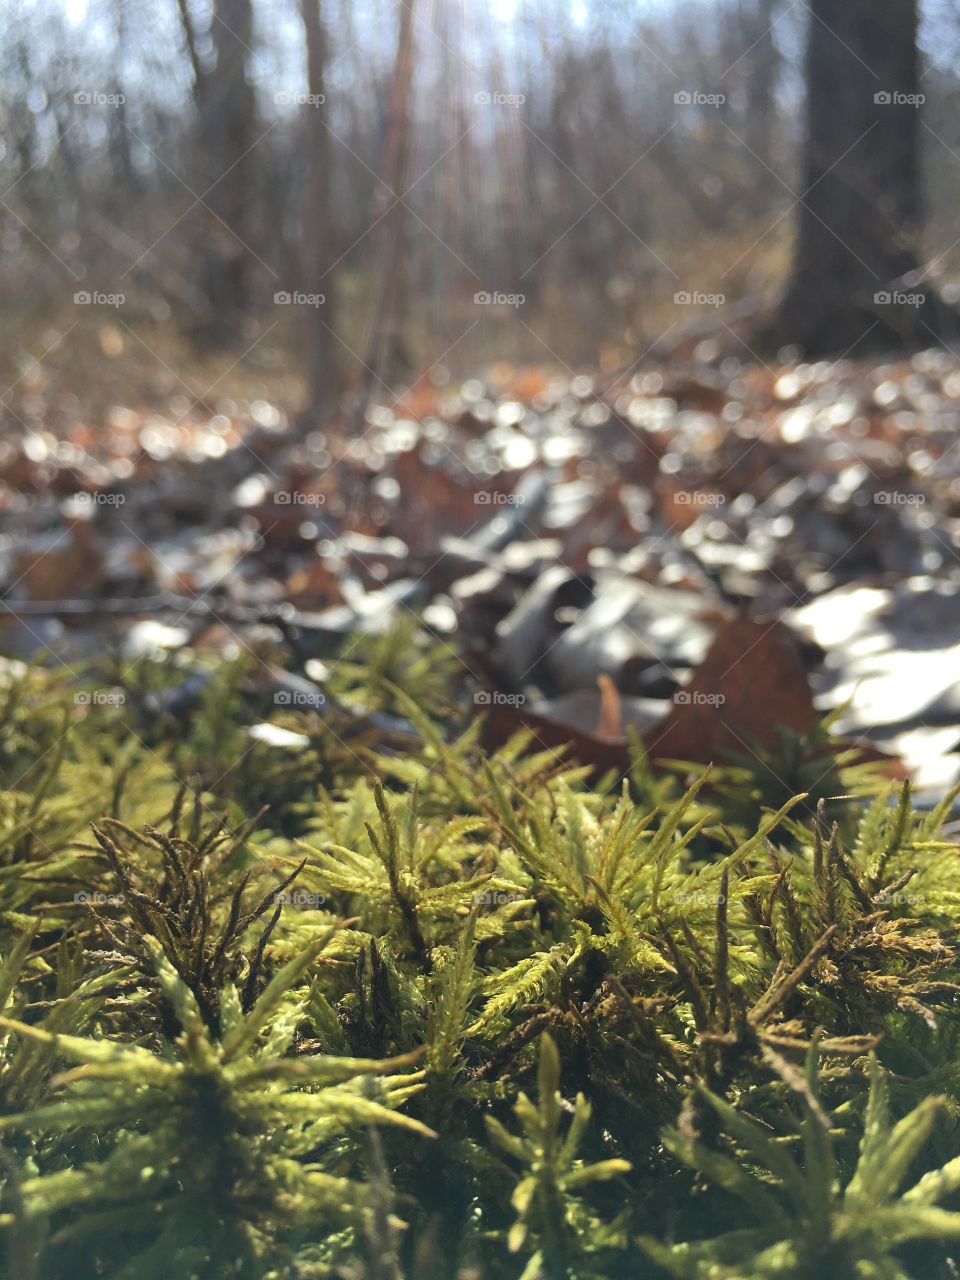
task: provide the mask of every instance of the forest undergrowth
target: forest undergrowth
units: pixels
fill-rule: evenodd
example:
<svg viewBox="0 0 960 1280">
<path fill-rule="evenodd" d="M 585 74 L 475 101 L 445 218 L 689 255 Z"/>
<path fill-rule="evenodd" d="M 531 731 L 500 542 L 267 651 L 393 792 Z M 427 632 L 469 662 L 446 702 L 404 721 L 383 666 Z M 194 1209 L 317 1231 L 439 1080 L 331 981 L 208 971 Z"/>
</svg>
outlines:
<svg viewBox="0 0 960 1280">
<path fill-rule="evenodd" d="M 451 704 L 442 655 L 410 647 L 410 632 L 358 646 L 332 667 L 333 694 L 362 701 L 370 718 L 365 731 L 292 704 L 271 706 L 266 733 L 243 660 L 216 665 L 190 711 L 169 711 L 182 674 L 173 660 L 140 663 L 135 684 L 101 668 L 82 687 L 49 670 L 9 665 L 0 691 L 0 1226 L 9 1280 L 402 1280 L 613 1280 L 671 1276 L 716 1280 L 779 1276 L 938 1280 L 956 1275 L 960 1224 L 960 1044 L 957 941 L 960 894 L 958 849 L 941 831 L 954 799 L 915 812 L 909 789 L 800 738 L 781 753 L 699 766 L 647 761 L 638 745 L 628 777 L 597 777 L 524 731 L 493 753 L 482 746 L 482 724 Z M 376 716 L 404 717 L 411 732 L 403 750 L 380 740 Z"/>
</svg>

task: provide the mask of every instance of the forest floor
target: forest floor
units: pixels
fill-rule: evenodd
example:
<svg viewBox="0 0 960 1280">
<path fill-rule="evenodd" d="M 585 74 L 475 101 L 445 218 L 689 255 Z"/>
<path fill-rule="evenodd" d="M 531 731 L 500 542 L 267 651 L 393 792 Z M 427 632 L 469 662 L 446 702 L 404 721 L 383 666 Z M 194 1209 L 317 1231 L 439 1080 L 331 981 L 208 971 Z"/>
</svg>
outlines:
<svg viewBox="0 0 960 1280">
<path fill-rule="evenodd" d="M 960 739 L 958 540 L 960 536 L 959 368 L 936 352 L 894 364 L 742 365 L 701 347 L 682 359 L 599 377 L 500 364 L 459 384 L 440 374 L 369 410 L 363 429 L 303 427 L 266 394 L 190 397 L 167 391 L 94 410 L 49 369 L 29 368 L 7 398 L 14 423 L 0 448 L 0 1133 L 2 1280 L 485 1280 L 765 1280 L 816 1275 L 951 1280 L 960 1228 L 956 798 Z"/>
<path fill-rule="evenodd" d="M 369 410 L 361 434 L 335 422 L 325 431 L 305 431 L 270 399 L 158 394 L 150 402 L 86 409 L 58 375 L 36 365 L 7 397 L 14 427 L 0 445 L 0 572 L 8 614 L 0 640 L 6 655 L 78 665 L 104 649 L 260 653 L 265 632 L 287 639 L 281 664 L 309 682 L 346 636 L 408 620 L 443 644 L 457 667 L 462 700 L 487 712 L 492 742 L 527 724 L 545 744 L 574 741 L 581 760 L 624 768 L 628 735 L 635 730 L 655 756 L 705 761 L 771 745 L 774 723 L 802 732 L 828 711 L 834 731 L 915 782 L 921 802 L 936 800 L 960 774 L 960 561 L 960 370 L 951 356 L 931 351 L 893 364 L 758 365 L 720 358 L 708 342 L 666 366 L 648 365 L 603 377 L 500 364 L 458 384 L 439 373 Z"/>
</svg>

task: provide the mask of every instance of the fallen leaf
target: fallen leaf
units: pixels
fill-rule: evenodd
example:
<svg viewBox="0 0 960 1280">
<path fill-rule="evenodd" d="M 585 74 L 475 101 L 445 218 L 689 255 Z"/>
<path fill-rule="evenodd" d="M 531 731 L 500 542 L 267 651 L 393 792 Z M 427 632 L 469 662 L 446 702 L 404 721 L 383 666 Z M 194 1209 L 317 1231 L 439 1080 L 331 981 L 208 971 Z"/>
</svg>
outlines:
<svg viewBox="0 0 960 1280">
<path fill-rule="evenodd" d="M 742 615 L 720 626 L 705 658 L 684 690 L 675 695 L 673 707 L 661 726 L 644 737 L 649 756 L 707 762 L 752 750 L 755 744 L 768 749 L 776 745 L 779 728 L 787 728 L 799 734 L 811 731 L 818 719 L 806 671 L 791 633 L 780 622 L 759 622 Z"/>
</svg>

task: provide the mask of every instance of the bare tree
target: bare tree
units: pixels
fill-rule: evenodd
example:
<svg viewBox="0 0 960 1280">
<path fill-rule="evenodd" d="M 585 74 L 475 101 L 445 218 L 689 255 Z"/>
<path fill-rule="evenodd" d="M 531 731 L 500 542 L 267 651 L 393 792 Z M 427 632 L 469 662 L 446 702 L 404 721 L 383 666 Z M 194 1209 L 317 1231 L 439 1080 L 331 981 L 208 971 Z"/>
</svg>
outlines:
<svg viewBox="0 0 960 1280">
<path fill-rule="evenodd" d="M 376 238 L 375 269 L 378 274 L 378 295 L 366 345 L 359 403 L 362 411 L 376 380 L 389 381 L 403 371 L 408 362 L 404 352 L 400 320 L 405 275 L 407 216 L 402 199 L 408 178 L 413 80 L 415 61 L 414 21 L 416 0 L 398 0 L 399 23 L 398 36 L 386 124 L 386 136 L 372 218 Z"/>
<path fill-rule="evenodd" d="M 929 344 L 938 334 L 937 308 L 932 298 L 917 302 L 918 238 L 921 225 L 921 202 L 918 160 L 919 103 L 916 0 L 843 0 L 811 0 L 806 53 L 807 108 L 800 211 L 792 274 L 779 314 L 778 335 L 814 354 L 895 345 Z"/>
<path fill-rule="evenodd" d="M 206 251 L 200 286 L 210 304 L 213 321 L 209 336 L 218 341 L 228 337 L 248 307 L 253 256 L 249 246 L 255 237 L 252 228 L 253 197 L 257 189 L 256 157 L 252 154 L 256 141 L 256 108 L 253 90 L 247 78 L 247 62 L 253 39 L 252 0 L 215 0 L 211 36 L 216 56 L 213 66 L 202 68 L 195 89 L 202 157 L 201 176 L 206 213 Z M 196 57 L 195 34 L 187 23 L 187 37 L 195 67 L 201 66 Z"/>
<path fill-rule="evenodd" d="M 327 37 L 319 0 L 300 0 L 300 9 L 306 37 L 308 92 L 306 119 L 307 177 L 300 229 L 300 252 L 304 292 L 324 295 L 324 305 L 307 307 L 304 330 L 305 356 L 309 395 L 308 415 L 312 420 L 321 418 L 336 405 L 339 395 L 339 369 L 333 333 L 335 312 L 334 281 L 330 272 L 336 257 L 331 201 L 331 136 L 323 115 L 326 108 Z"/>
<path fill-rule="evenodd" d="M 781 69 L 781 58 L 774 35 L 780 0 L 739 0 L 734 24 L 741 53 L 733 52 L 733 69 L 740 72 L 743 85 L 743 104 L 745 137 L 750 147 L 763 162 L 770 164 L 773 152 L 772 141 L 777 123 L 776 95 Z"/>
</svg>

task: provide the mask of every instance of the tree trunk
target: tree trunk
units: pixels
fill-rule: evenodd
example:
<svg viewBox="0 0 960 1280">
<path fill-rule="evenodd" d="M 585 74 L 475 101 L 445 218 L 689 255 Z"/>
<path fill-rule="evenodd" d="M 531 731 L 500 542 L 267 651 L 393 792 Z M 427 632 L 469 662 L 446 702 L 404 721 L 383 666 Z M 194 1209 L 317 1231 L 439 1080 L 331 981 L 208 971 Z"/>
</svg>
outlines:
<svg viewBox="0 0 960 1280">
<path fill-rule="evenodd" d="M 308 385 L 307 417 L 317 422 L 336 406 L 340 391 L 336 341 L 333 335 L 335 311 L 333 274 L 326 275 L 335 260 L 331 196 L 331 155 L 330 134 L 324 122 L 327 39 L 321 11 L 321 0 L 299 0 L 306 41 L 309 102 L 305 108 L 307 173 L 300 227 L 300 254 L 304 293 L 324 295 L 324 304 L 305 307 L 304 354 Z"/>
<path fill-rule="evenodd" d="M 931 344 L 939 333 L 936 302 L 926 286 L 917 283 L 918 261 L 916 246 L 921 217 L 918 153 L 919 110 L 916 0 L 811 0 L 806 55 L 806 138 L 799 194 L 801 201 L 792 275 L 780 310 L 777 338 L 800 346 L 807 354 L 839 353 Z"/>
<path fill-rule="evenodd" d="M 140 193 L 140 183 L 133 163 L 131 151 L 131 133 L 128 126 L 125 88 L 127 88 L 126 77 L 127 54 L 130 42 L 129 16 L 124 0 L 117 0 L 115 11 L 116 26 L 115 31 L 114 85 L 118 103 L 115 116 L 115 124 L 111 125 L 111 149 L 116 158 L 114 164 L 122 179 L 113 194 L 117 203 L 127 207 Z"/>
<path fill-rule="evenodd" d="M 203 74 L 196 88 L 203 162 L 202 185 L 197 194 L 203 196 L 207 220 L 205 226 L 206 254 L 201 274 L 202 289 L 212 308 L 213 322 L 209 336 L 215 341 L 232 340 L 244 317 L 249 300 L 249 281 L 251 265 L 252 208 L 257 186 L 255 166 L 256 116 L 254 92 L 247 78 L 247 55 L 252 42 L 252 0 L 216 0 L 211 31 L 216 51 L 216 66 Z"/>
<path fill-rule="evenodd" d="M 385 149 L 372 219 L 376 227 L 375 269 L 379 278 L 379 294 L 365 350 L 358 403 L 359 422 L 375 386 L 382 382 L 388 384 L 406 370 L 409 360 L 404 346 L 402 309 L 405 274 L 407 211 L 397 199 L 404 196 L 408 178 L 413 77 L 415 61 L 414 14 L 417 0 L 398 0 L 399 27 L 388 112 Z"/>
<path fill-rule="evenodd" d="M 203 70 L 198 51 L 196 30 L 189 7 L 188 0 L 178 0 L 178 10 L 183 30 L 184 40 L 194 78 L 193 91 L 195 104 L 199 107 L 198 92 L 203 75 Z"/>
<path fill-rule="evenodd" d="M 781 68 L 781 60 L 774 36 L 774 28 L 779 0 L 751 0 L 745 11 L 741 6 L 739 27 L 742 34 L 741 47 L 748 50 L 742 61 L 745 89 L 746 135 L 752 150 L 768 165 L 774 163 L 773 140 L 777 119 L 776 94 Z"/>
</svg>

